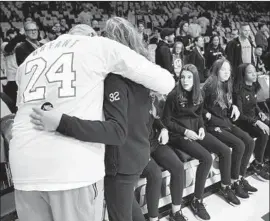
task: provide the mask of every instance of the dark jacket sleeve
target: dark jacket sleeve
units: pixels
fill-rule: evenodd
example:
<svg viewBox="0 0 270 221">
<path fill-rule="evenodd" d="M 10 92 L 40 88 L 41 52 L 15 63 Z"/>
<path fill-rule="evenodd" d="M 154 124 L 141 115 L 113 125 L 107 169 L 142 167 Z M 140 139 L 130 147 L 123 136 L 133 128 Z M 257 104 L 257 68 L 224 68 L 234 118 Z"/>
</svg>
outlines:
<svg viewBox="0 0 270 221">
<path fill-rule="evenodd" d="M 256 105 L 256 114 L 260 114 L 258 113 L 263 112 L 258 105 L 258 102 Z"/>
<path fill-rule="evenodd" d="M 205 116 L 208 111 L 211 115 L 210 121 L 215 122 L 219 122 L 220 120 L 219 118 L 212 114 L 210 113 L 213 112 L 217 114 L 219 113 L 214 106 L 213 98 L 211 93 L 211 89 L 208 85 L 204 85 L 203 90 L 205 98 L 204 99 L 204 108 L 203 113 Z M 218 125 L 217 123 L 216 125 Z"/>
<path fill-rule="evenodd" d="M 192 51 L 189 55 L 187 59 L 187 63 L 194 64 L 195 66 L 196 62 L 196 58 L 197 56 L 195 52 L 195 51 Z"/>
<path fill-rule="evenodd" d="M 104 112 L 106 121 L 102 121 L 82 120 L 76 117 L 72 117 L 64 114 L 57 129 L 57 131 L 64 135 L 72 137 L 82 141 L 102 143 L 110 145 L 121 145 L 125 142 L 127 135 L 127 125 L 128 121 L 127 117 L 128 103 L 128 93 L 127 86 L 123 79 L 119 76 L 114 75 L 110 75 L 105 79 L 104 100 Z"/>
<path fill-rule="evenodd" d="M 17 44 L 25 40 L 25 36 L 23 35 L 18 34 L 15 38 L 14 38 L 5 46 L 4 51 L 7 53 L 11 53 L 15 48 Z"/>
<path fill-rule="evenodd" d="M 22 44 L 25 44 L 23 43 L 17 47 L 15 50 L 16 61 L 18 66 L 20 66 L 24 61 L 28 55 L 29 55 L 27 50 L 26 50 Z"/>
<path fill-rule="evenodd" d="M 234 49 L 236 44 L 235 43 L 233 39 L 232 41 L 228 42 L 228 43 L 225 50 L 226 56 L 226 57 L 231 64 L 232 64 L 236 63 L 234 62 L 234 58 L 235 52 L 234 54 L 235 50 Z"/>
<path fill-rule="evenodd" d="M 153 128 L 158 130 L 159 131 L 165 128 L 166 128 L 164 124 L 162 123 L 161 119 L 155 119 L 153 123 Z"/>
<path fill-rule="evenodd" d="M 245 121 L 251 124 L 253 124 L 259 119 L 256 117 L 254 118 L 243 114 L 243 105 L 242 98 L 241 94 L 238 94 L 236 97 L 236 104 L 240 112 L 239 120 L 241 121 Z"/>
<path fill-rule="evenodd" d="M 198 126 L 200 127 L 198 128 L 205 128 L 204 125 L 204 116 L 203 116 L 205 112 L 204 107 L 204 102 L 205 96 L 203 91 L 202 89 L 202 93 L 201 91 L 203 97 L 203 101 L 200 105 L 199 113 L 200 115 L 199 122 Z"/>
<path fill-rule="evenodd" d="M 170 73 L 174 74 L 174 69 L 172 64 L 171 55 L 170 49 L 167 47 L 161 47 L 160 50 L 160 55 L 163 62 L 162 62 L 164 66 L 162 67 L 164 68 L 170 72 Z"/>
<path fill-rule="evenodd" d="M 174 91 L 169 94 L 165 103 L 165 105 L 163 113 L 163 118 L 162 120 L 170 132 L 175 133 L 179 133 L 182 135 L 184 135 L 186 128 L 183 127 L 178 124 L 172 120 L 173 110 L 174 112 L 174 106 L 176 101 L 175 97 L 175 93 Z"/>
</svg>

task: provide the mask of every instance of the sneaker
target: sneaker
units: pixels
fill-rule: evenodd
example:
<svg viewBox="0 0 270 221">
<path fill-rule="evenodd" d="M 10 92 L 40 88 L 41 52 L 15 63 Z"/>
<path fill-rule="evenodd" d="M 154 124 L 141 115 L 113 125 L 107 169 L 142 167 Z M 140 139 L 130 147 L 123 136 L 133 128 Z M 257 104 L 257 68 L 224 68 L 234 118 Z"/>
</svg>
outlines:
<svg viewBox="0 0 270 221">
<path fill-rule="evenodd" d="M 182 210 L 179 211 L 174 214 L 171 212 L 169 217 L 169 221 L 187 221 L 187 218 L 182 214 Z"/>
<path fill-rule="evenodd" d="M 269 166 L 270 168 L 269 163 L 265 163 L 263 167 L 264 170 L 268 173 L 269 173 Z"/>
<path fill-rule="evenodd" d="M 254 187 L 249 184 L 247 180 L 242 177 L 240 181 L 241 184 L 246 192 L 257 192 L 258 190 Z"/>
<path fill-rule="evenodd" d="M 262 168 L 259 173 L 259 174 L 256 175 L 259 177 L 264 181 L 270 180 L 269 179 L 269 177 L 270 175 L 268 171 L 269 168 L 264 166 L 262 166 Z"/>
<path fill-rule="evenodd" d="M 250 165 L 248 169 L 250 172 L 251 170 L 251 172 L 256 174 L 260 172 L 261 168 L 261 165 L 255 162 L 255 159 Z"/>
<path fill-rule="evenodd" d="M 236 196 L 241 197 L 239 198 L 245 199 L 249 198 L 249 195 L 247 191 L 246 192 L 243 186 L 238 180 L 236 183 L 235 181 L 232 185 L 232 188 L 235 192 Z"/>
<path fill-rule="evenodd" d="M 235 192 L 230 188 L 230 186 L 225 187 L 227 188 L 221 188 L 220 191 L 221 194 L 229 204 L 234 205 L 240 205 L 240 201 L 236 196 Z"/>
<path fill-rule="evenodd" d="M 196 218 L 200 220 L 210 220 L 210 216 L 207 211 L 202 201 L 203 200 L 194 199 L 196 200 L 192 200 L 191 204 L 191 208 Z"/>
<path fill-rule="evenodd" d="M 251 167 L 252 167 L 254 171 L 254 175 L 260 180 L 264 181 L 269 180 L 269 176 L 268 167 L 265 167 L 267 166 L 260 164 L 255 165 L 257 166 L 251 165 Z M 255 167 L 257 168 L 254 168 Z"/>
</svg>

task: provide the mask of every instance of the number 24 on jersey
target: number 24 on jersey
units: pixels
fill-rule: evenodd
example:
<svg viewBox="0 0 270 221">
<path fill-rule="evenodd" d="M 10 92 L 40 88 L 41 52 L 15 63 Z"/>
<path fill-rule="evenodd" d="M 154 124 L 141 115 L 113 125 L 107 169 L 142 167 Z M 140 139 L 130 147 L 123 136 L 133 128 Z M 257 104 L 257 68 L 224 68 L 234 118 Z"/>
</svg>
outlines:
<svg viewBox="0 0 270 221">
<path fill-rule="evenodd" d="M 58 97 L 62 98 L 73 97 L 76 95 L 76 89 L 73 85 L 73 83 L 76 79 L 76 72 L 73 68 L 73 60 L 74 54 L 70 52 L 71 53 L 64 53 L 56 59 L 54 63 L 47 69 L 47 61 L 41 57 L 35 59 L 27 62 L 26 67 L 26 75 L 31 75 L 30 79 L 23 94 L 24 103 L 25 102 L 41 100 L 45 99 L 46 89 L 46 85 L 42 86 L 36 86 L 37 83 L 42 75 L 45 75 L 46 79 L 47 79 L 48 83 L 53 83 L 60 82 L 61 86 L 58 89 Z"/>
</svg>

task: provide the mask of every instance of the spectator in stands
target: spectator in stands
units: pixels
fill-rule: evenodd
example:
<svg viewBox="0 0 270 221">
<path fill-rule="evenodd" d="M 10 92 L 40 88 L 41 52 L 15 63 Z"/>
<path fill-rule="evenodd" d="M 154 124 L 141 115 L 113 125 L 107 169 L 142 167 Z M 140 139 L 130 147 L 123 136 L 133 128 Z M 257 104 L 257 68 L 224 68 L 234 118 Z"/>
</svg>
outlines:
<svg viewBox="0 0 270 221">
<path fill-rule="evenodd" d="M 146 44 L 148 43 L 148 35 L 144 33 L 145 25 L 144 27 L 144 22 L 143 21 L 139 21 L 138 24 L 138 29 L 139 35 L 143 42 Z"/>
<path fill-rule="evenodd" d="M 254 64 L 254 54 L 253 56 L 254 51 L 254 47 L 252 42 L 250 39 L 250 27 L 248 23 L 242 23 L 240 29 L 240 36 L 236 38 L 229 42 L 225 50 L 227 57 L 227 58 L 232 66 L 233 70 L 232 75 L 233 73 L 233 77 L 238 66 L 243 63 L 250 63 Z"/>
<path fill-rule="evenodd" d="M 173 60 L 171 52 L 169 46 L 169 44 L 174 43 L 174 39 L 175 37 L 174 33 L 174 29 L 170 28 L 165 28 L 161 31 L 160 35 L 161 39 L 158 44 L 156 49 L 155 58 L 156 64 L 159 65 L 169 71 L 174 77 L 176 79 L 173 66 Z"/>
<path fill-rule="evenodd" d="M 255 49 L 255 66 L 257 74 L 261 75 L 262 74 L 266 74 L 267 72 L 265 68 L 265 65 L 261 57 L 262 57 L 263 51 L 263 46 L 259 45 L 257 45 Z"/>
<path fill-rule="evenodd" d="M 179 8 L 175 8 L 172 13 L 172 17 L 167 20 L 163 26 L 163 28 L 177 28 L 176 25 L 177 27 L 177 23 L 178 25 L 181 19 L 181 15 L 180 17 L 181 10 Z"/>
<path fill-rule="evenodd" d="M 209 70 L 210 69 L 214 62 L 224 56 L 224 51 L 222 47 L 221 48 L 220 40 L 219 36 L 215 35 L 213 35 L 210 40 L 210 43 L 207 48 L 205 54 L 206 66 Z"/>
<path fill-rule="evenodd" d="M 231 39 L 233 39 L 238 37 L 238 29 L 233 29 L 231 33 Z"/>
<path fill-rule="evenodd" d="M 154 27 L 153 30 L 152 34 L 149 36 L 149 44 L 158 44 L 158 43 L 160 39 L 160 28 L 156 27 Z"/>
<path fill-rule="evenodd" d="M 263 180 L 269 180 L 269 174 L 263 164 L 264 155 L 266 150 L 267 144 L 270 145 L 269 140 L 269 120 L 259 107 L 257 103 L 257 93 L 261 87 L 257 79 L 257 75 L 255 67 L 251 64 L 245 64 L 242 64 L 238 67 L 236 77 L 234 83 L 234 96 L 235 102 L 238 107 L 240 112 L 240 116 L 238 121 L 236 122 L 239 127 L 250 134 L 250 136 L 257 138 L 255 145 L 254 154 L 255 160 L 251 163 L 250 167 L 257 177 Z"/>
<path fill-rule="evenodd" d="M 255 192 L 258 190 L 251 186 L 245 178 L 248 164 L 254 149 L 255 144 L 253 139 L 245 132 L 235 125 L 232 121 L 236 121 L 239 117 L 240 113 L 236 105 L 232 101 L 232 79 L 230 63 L 224 59 L 218 59 L 213 65 L 211 69 L 211 75 L 204 84 L 203 89 L 205 96 L 204 108 L 208 113 L 204 116 L 207 120 L 206 124 L 208 132 L 215 136 L 222 142 L 232 148 L 231 162 L 232 160 L 231 169 L 232 188 L 238 197 L 243 198 L 249 198 L 248 192 Z"/>
<path fill-rule="evenodd" d="M 64 18 L 63 17 L 60 21 L 60 27 L 61 25 L 60 31 L 63 35 L 64 34 L 68 32 L 70 28 L 69 27 L 67 23 L 66 24 L 66 19 Z"/>
<path fill-rule="evenodd" d="M 25 38 L 23 30 L 21 28 L 20 32 L 12 28 L 7 31 L 7 37 L 5 41 L 1 44 L 1 53 L 3 53 L 4 57 L 5 66 L 7 79 L 7 83 L 4 87 L 3 90 L 6 95 L 8 95 L 12 102 L 11 107 L 12 114 L 16 112 L 16 104 L 17 92 L 18 88 L 16 82 L 16 76 L 17 68 L 18 68 L 16 60 L 15 51 L 16 46 L 25 40 Z"/>
<path fill-rule="evenodd" d="M 205 61 L 203 47 L 204 49 L 204 38 L 201 36 L 194 38 L 194 40 L 193 41 L 195 46 L 192 52 L 188 55 L 186 63 L 190 64 L 194 64 L 198 70 L 198 72 L 200 77 L 200 81 L 202 84 L 205 80 L 207 76 L 206 63 Z"/>
<path fill-rule="evenodd" d="M 91 27 L 91 21 L 93 18 L 92 14 L 89 12 L 89 8 L 87 4 L 83 4 L 83 11 L 78 15 L 78 19 L 79 23 L 84 24 L 90 25 Z"/>
<path fill-rule="evenodd" d="M 230 189 L 230 148 L 210 134 L 206 132 L 203 120 L 204 96 L 201 92 L 199 75 L 196 67 L 191 64 L 186 64 L 183 68 L 180 74 L 180 78 L 179 82 L 174 89 L 168 96 L 165 105 L 163 117 L 163 121 L 170 133 L 169 143 L 174 148 L 178 149 L 199 160 L 200 163 L 196 171 L 195 195 L 191 202 L 191 208 L 195 216 L 196 216 L 201 220 L 210 220 L 210 217 L 203 203 L 203 196 L 205 184 L 212 162 L 211 152 L 215 153 L 221 158 L 220 163 L 222 182 L 222 190 L 224 198 L 229 202 L 237 205 L 241 203 Z"/>
<path fill-rule="evenodd" d="M 24 28 L 26 37 L 25 41 L 21 43 L 17 48 L 16 46 L 15 52 L 17 65 L 19 66 L 23 63 L 27 56 L 42 45 L 37 39 L 38 37 L 38 28 L 35 22 L 29 21 L 31 22 L 27 22 L 24 24 Z"/>
<path fill-rule="evenodd" d="M 174 45 L 172 51 L 173 59 L 173 63 L 174 71 L 178 82 L 179 78 L 180 72 L 182 69 L 183 65 L 184 49 L 183 43 L 179 41 L 176 41 Z"/>
<path fill-rule="evenodd" d="M 267 30 L 267 27 L 265 23 L 259 23 L 258 28 L 259 29 L 256 34 L 255 37 L 256 46 L 257 45 L 261 45 L 262 47 L 263 52 L 264 54 L 267 50 L 268 46 L 268 42 L 266 34 Z"/>
<path fill-rule="evenodd" d="M 62 34 L 61 31 L 61 26 L 59 22 L 56 22 L 53 27 L 54 27 L 55 33 L 56 35 L 56 39 L 58 37 Z"/>
<path fill-rule="evenodd" d="M 176 36 L 175 41 L 181 41 L 183 43 L 184 47 L 184 55 L 188 55 L 192 50 L 192 48 L 194 45 L 192 42 L 192 38 L 189 33 L 189 23 L 186 21 L 179 23 L 179 28 L 176 29 Z"/>
<path fill-rule="evenodd" d="M 94 28 L 99 28 L 99 24 L 97 20 L 92 20 L 91 25 L 94 30 L 96 29 Z"/>
<path fill-rule="evenodd" d="M 55 29 L 53 26 L 52 28 L 48 28 L 46 32 L 46 38 L 43 39 L 39 42 L 42 44 L 46 44 L 46 43 L 51 41 L 57 38 L 56 37 Z"/>
<path fill-rule="evenodd" d="M 166 170 L 168 170 L 171 176 L 170 183 L 170 190 L 172 202 L 172 209 L 170 215 L 170 221 L 186 221 L 186 219 L 182 213 L 181 206 L 184 184 L 184 166 L 181 160 L 176 154 L 172 148 L 166 145 L 169 139 L 168 131 L 162 122 L 160 118 L 162 115 L 165 100 L 164 96 L 151 92 L 152 102 L 152 107 L 150 112 L 151 116 L 149 124 L 150 126 L 150 134 L 149 136 L 151 152 L 151 158 L 148 164 L 144 170 L 141 177 L 145 177 L 147 181 L 146 186 L 146 191 L 145 193 L 148 211 L 149 221 L 158 221 L 159 210 L 158 210 L 160 194 L 162 183 L 162 172 L 160 166 Z"/>
</svg>

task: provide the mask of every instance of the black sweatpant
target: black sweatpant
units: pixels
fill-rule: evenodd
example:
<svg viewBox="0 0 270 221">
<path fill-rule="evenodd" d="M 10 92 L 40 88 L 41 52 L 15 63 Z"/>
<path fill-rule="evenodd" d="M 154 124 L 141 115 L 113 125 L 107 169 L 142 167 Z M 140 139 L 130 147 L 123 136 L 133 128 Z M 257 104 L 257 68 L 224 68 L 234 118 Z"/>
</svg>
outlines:
<svg viewBox="0 0 270 221">
<path fill-rule="evenodd" d="M 17 109 L 16 105 L 17 95 L 18 85 L 17 87 L 16 81 L 8 81 L 6 85 L 4 86 L 3 87 L 3 92 L 9 97 L 12 102 L 9 103 L 8 106 L 10 109 L 12 113 L 16 113 Z"/>
<path fill-rule="evenodd" d="M 255 143 L 254 156 L 257 161 L 261 163 L 263 163 L 264 156 L 266 148 L 269 138 L 270 137 L 266 134 L 258 127 L 248 123 L 241 123 L 237 125 L 243 130 L 247 132 L 250 136 L 254 137 L 258 138 L 257 139 Z"/>
<path fill-rule="evenodd" d="M 161 186 L 162 182 L 161 171 L 160 166 L 169 171 L 171 176 L 170 179 L 170 189 L 172 201 L 172 204 L 177 205 L 181 205 L 184 185 L 184 166 L 183 164 L 172 148 L 166 145 L 159 145 L 155 151 L 151 154 L 152 158 L 151 160 L 143 172 L 142 177 L 146 177 L 147 181 L 146 188 L 146 197 L 149 217 L 158 217 L 158 204 L 160 196 Z"/>
<path fill-rule="evenodd" d="M 205 184 L 208 174 L 212 164 L 212 157 L 210 152 L 215 153 L 219 156 L 220 160 L 220 167 L 222 183 L 225 185 L 229 185 L 231 176 L 230 172 L 231 168 L 231 155 L 229 147 L 220 141 L 210 134 L 206 132 L 205 138 L 202 140 L 192 141 L 183 139 L 183 137 L 179 137 L 178 139 L 174 139 L 170 141 L 174 148 L 178 148 L 196 159 L 198 159 L 200 163 L 197 169 L 196 175 L 195 192 L 195 197 L 201 199 L 203 196 Z"/>
<path fill-rule="evenodd" d="M 104 179 L 104 195 L 107 207 L 109 218 L 110 221 L 146 221 L 143 215 L 140 207 L 134 196 L 134 190 L 135 186 L 139 179 L 139 175 L 129 175 L 117 174 L 114 176 L 106 175 Z"/>
<path fill-rule="evenodd" d="M 18 87 L 16 83 L 16 81 L 8 81 L 6 85 L 3 88 L 4 93 L 6 93 L 13 102 L 15 104 L 16 104 L 17 94 Z"/>
<path fill-rule="evenodd" d="M 243 176 L 247 175 L 246 174 L 248 164 L 251 156 L 254 150 L 255 144 L 254 140 L 249 136 L 249 134 L 238 127 L 234 125 L 231 128 L 231 130 L 227 130 L 221 129 L 221 132 L 217 131 L 216 132 L 214 128 L 208 128 L 208 131 L 222 142 L 226 144 L 230 147 L 232 148 L 232 153 L 231 174 L 231 178 L 234 179 L 239 179 L 239 174 Z"/>
</svg>

